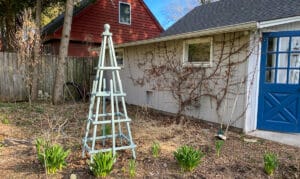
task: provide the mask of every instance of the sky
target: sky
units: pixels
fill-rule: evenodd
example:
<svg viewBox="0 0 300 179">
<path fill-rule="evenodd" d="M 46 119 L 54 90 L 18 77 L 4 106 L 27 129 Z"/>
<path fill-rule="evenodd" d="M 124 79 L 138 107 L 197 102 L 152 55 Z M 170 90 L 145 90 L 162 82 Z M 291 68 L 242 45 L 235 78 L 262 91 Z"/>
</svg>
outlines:
<svg viewBox="0 0 300 179">
<path fill-rule="evenodd" d="M 184 15 L 195 7 L 199 5 L 198 1 L 196 0 L 144 0 L 144 1 L 148 7 L 160 23 L 165 30 Z"/>
</svg>

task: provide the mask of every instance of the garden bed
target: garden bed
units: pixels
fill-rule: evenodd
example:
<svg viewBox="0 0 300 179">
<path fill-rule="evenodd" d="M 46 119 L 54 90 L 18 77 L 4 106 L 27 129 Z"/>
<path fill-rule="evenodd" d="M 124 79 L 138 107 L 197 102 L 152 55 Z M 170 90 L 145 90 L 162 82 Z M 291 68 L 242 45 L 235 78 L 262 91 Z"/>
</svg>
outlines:
<svg viewBox="0 0 300 179">
<path fill-rule="evenodd" d="M 136 177 L 163 178 L 181 178 L 185 177 L 194 178 L 268 178 L 263 169 L 263 154 L 268 151 L 278 155 L 279 162 L 279 166 L 274 175 L 275 178 L 300 178 L 300 149 L 298 148 L 244 135 L 245 134 L 229 130 L 228 137 L 223 146 L 218 158 L 216 154 L 215 143 L 215 135 L 218 130 L 218 125 L 182 118 L 179 123 L 171 116 L 164 115 L 153 111 L 134 106 L 128 106 L 129 115 L 132 119 L 131 127 L 134 141 L 137 146 L 136 150 L 137 158 Z M 71 149 L 71 153 L 67 160 L 68 166 L 56 175 L 47 176 L 51 178 L 69 178 L 70 174 L 75 174 L 79 178 L 94 178 L 88 167 L 88 158 L 81 158 L 81 140 L 84 134 L 89 103 L 67 104 L 56 106 L 45 103 L 36 103 L 29 107 L 28 103 L 0 103 L 0 178 L 42 178 L 46 177 L 44 169 L 37 159 L 36 155 L 35 142 L 36 139 L 42 137 L 61 144 L 66 148 Z M 179 167 L 174 158 L 173 153 L 176 149 L 184 144 L 195 147 L 205 153 L 200 165 L 192 172 L 182 172 Z M 129 178 L 128 165 L 131 155 L 131 150 L 118 151 L 118 157 L 113 170 L 109 176 L 113 178 Z M 151 149 L 154 142 L 160 143 L 161 151 L 157 158 L 153 157 Z"/>
</svg>

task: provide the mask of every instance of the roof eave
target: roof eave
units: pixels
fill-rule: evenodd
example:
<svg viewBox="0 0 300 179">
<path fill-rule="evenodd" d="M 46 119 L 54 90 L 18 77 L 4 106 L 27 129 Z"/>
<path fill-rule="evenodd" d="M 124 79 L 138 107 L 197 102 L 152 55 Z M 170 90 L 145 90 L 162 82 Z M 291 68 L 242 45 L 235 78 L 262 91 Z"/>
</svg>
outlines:
<svg viewBox="0 0 300 179">
<path fill-rule="evenodd" d="M 162 32 L 164 32 L 165 31 L 163 27 L 161 25 L 158 20 L 154 15 L 147 5 L 145 3 L 143 0 L 140 0 L 141 4 L 145 7 L 146 11 L 148 12 L 150 16 L 153 20 L 154 22 L 158 27 L 161 31 Z"/>
<path fill-rule="evenodd" d="M 261 29 L 270 27 L 280 25 L 296 22 L 299 22 L 300 20 L 300 16 L 294 16 L 292 17 L 284 18 L 271 20 L 267 21 L 258 22 L 257 27 L 257 28 Z"/>
<path fill-rule="evenodd" d="M 253 22 L 255 21 L 251 22 L 237 24 L 225 26 L 213 28 L 191 32 L 173 35 L 167 36 L 144 40 L 126 43 L 115 45 L 116 48 L 120 48 L 124 47 L 142 45 L 149 44 L 153 43 L 166 41 L 183 39 L 196 37 L 205 36 L 222 33 L 237 31 L 249 30 L 256 29 L 257 27 L 257 22 Z"/>
</svg>

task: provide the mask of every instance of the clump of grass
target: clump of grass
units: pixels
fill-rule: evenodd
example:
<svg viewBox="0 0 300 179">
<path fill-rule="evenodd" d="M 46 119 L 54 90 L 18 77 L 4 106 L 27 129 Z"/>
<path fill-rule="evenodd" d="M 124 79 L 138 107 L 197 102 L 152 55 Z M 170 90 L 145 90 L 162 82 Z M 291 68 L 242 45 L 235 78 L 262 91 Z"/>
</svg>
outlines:
<svg viewBox="0 0 300 179">
<path fill-rule="evenodd" d="M 62 146 L 58 145 L 59 144 L 50 145 L 49 142 L 48 142 L 43 139 L 37 139 L 36 142 L 37 155 L 38 159 L 45 168 L 47 173 L 50 174 L 54 174 L 58 171 L 61 170 L 67 165 L 66 160 L 70 152 L 70 150 L 65 151 Z"/>
<path fill-rule="evenodd" d="M 160 149 L 160 144 L 158 142 L 154 142 L 152 145 L 151 150 L 152 148 L 152 154 L 154 158 L 155 158 L 159 157 Z"/>
<path fill-rule="evenodd" d="M 192 171 L 200 164 L 201 160 L 204 156 L 204 154 L 199 150 L 197 150 L 190 146 L 184 145 L 179 148 L 174 152 L 174 156 L 183 171 Z"/>
<path fill-rule="evenodd" d="M 217 155 L 218 158 L 220 155 L 221 150 L 224 144 L 224 141 L 222 140 L 216 140 L 215 144 Z"/>
<path fill-rule="evenodd" d="M 5 146 L 2 138 L 0 138 L 0 152 L 1 154 L 1 149 Z"/>
<path fill-rule="evenodd" d="M 94 176 L 99 177 L 106 177 L 112 171 L 115 159 L 116 159 L 116 156 L 113 156 L 112 152 L 110 151 L 111 152 L 106 152 L 104 153 L 100 152 L 96 154 L 93 158 L 93 162 L 91 163 L 90 164 L 90 169 L 94 175 Z"/>
<path fill-rule="evenodd" d="M 126 168 L 124 166 L 121 168 L 121 172 L 123 173 L 124 176 L 126 173 Z"/>
<path fill-rule="evenodd" d="M 264 161 L 264 170 L 267 174 L 271 176 L 272 175 L 273 175 L 278 166 L 278 160 L 277 156 L 273 153 L 268 152 L 266 153 L 265 153 L 263 157 Z"/>
<path fill-rule="evenodd" d="M 0 107 L 3 108 L 12 108 L 18 106 L 16 104 L 18 103 L 10 103 L 0 102 Z"/>
<path fill-rule="evenodd" d="M 4 118 L 1 120 L 2 124 L 9 124 L 10 122 L 8 118 Z"/>
<path fill-rule="evenodd" d="M 10 122 L 6 115 L 5 114 L 1 114 L 0 112 L 0 120 L 2 124 L 9 124 Z"/>
<path fill-rule="evenodd" d="M 35 106 L 35 112 L 42 114 L 44 113 L 44 108 L 41 106 Z"/>
<path fill-rule="evenodd" d="M 136 161 L 134 159 L 130 159 L 132 160 L 129 160 L 129 174 L 130 178 L 131 178 L 135 177 L 136 173 Z"/>
</svg>

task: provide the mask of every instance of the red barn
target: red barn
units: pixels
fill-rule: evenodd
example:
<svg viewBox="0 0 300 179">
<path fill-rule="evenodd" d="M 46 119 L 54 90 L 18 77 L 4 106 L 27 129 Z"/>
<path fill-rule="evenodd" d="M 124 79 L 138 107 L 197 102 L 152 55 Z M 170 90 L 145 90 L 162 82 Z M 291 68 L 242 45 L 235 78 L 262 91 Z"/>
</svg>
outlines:
<svg viewBox="0 0 300 179">
<path fill-rule="evenodd" d="M 106 23 L 110 24 L 113 35 L 114 44 L 119 44 L 134 41 L 147 39 L 157 37 L 163 30 L 163 29 L 146 5 L 142 0 L 98 0 L 91 2 L 88 0 L 83 0 L 80 4 L 74 11 L 71 31 L 68 55 L 71 56 L 89 56 L 93 55 L 90 49 L 94 47 L 99 47 L 101 42 L 101 35 L 103 31 L 103 27 Z M 59 54 L 59 47 L 62 30 L 64 15 L 61 15 L 43 28 L 43 36 L 44 52 L 51 54 Z"/>
</svg>

